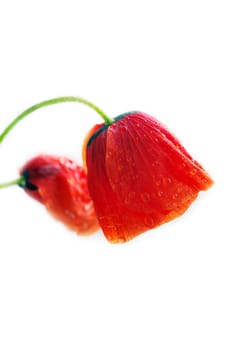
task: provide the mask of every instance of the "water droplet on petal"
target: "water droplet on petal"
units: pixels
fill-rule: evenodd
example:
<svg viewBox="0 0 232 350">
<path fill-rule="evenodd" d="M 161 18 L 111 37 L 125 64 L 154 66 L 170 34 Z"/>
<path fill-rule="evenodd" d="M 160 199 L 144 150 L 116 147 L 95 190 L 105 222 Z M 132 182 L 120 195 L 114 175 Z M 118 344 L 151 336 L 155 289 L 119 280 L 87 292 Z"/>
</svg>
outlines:
<svg viewBox="0 0 232 350">
<path fill-rule="evenodd" d="M 163 191 L 158 191 L 157 193 L 158 197 L 162 197 L 163 193 Z"/>
<path fill-rule="evenodd" d="M 172 182 L 171 178 L 167 177 L 165 177 L 162 179 L 162 183 L 164 186 L 168 186 L 167 185 L 172 183 Z"/>
<path fill-rule="evenodd" d="M 135 192 L 129 192 L 128 197 L 131 201 L 132 200 L 135 198 Z"/>
<path fill-rule="evenodd" d="M 122 125 L 120 129 L 121 132 L 123 133 L 127 132 L 127 127 L 123 125 Z"/>
<path fill-rule="evenodd" d="M 141 198 L 143 202 L 147 202 L 150 198 L 150 194 L 145 192 L 141 194 Z"/>
<path fill-rule="evenodd" d="M 150 216 L 146 216 L 144 219 L 144 223 L 147 227 L 152 228 L 154 227 L 155 223 L 154 219 Z"/>
<path fill-rule="evenodd" d="M 128 198 L 125 198 L 124 203 L 126 205 L 128 205 L 130 201 L 129 200 Z"/>
<path fill-rule="evenodd" d="M 194 176 L 195 174 L 196 176 L 197 171 L 198 170 L 194 168 L 194 170 L 193 168 L 190 172 L 190 175 Z"/>
<path fill-rule="evenodd" d="M 129 192 L 124 201 L 124 205 L 125 203 L 126 205 L 130 203 L 135 199 L 135 192 Z"/>
<path fill-rule="evenodd" d="M 84 210 L 87 212 L 90 210 L 92 205 L 90 204 L 92 203 L 86 203 L 84 206 Z"/>
<path fill-rule="evenodd" d="M 152 167 L 157 169 L 159 167 L 159 163 L 160 162 L 156 161 L 152 163 Z"/>
<path fill-rule="evenodd" d="M 64 214 L 65 212 L 65 216 L 66 215 L 71 218 L 74 219 L 76 218 L 76 215 L 72 212 L 68 210 L 65 210 Z"/>
</svg>

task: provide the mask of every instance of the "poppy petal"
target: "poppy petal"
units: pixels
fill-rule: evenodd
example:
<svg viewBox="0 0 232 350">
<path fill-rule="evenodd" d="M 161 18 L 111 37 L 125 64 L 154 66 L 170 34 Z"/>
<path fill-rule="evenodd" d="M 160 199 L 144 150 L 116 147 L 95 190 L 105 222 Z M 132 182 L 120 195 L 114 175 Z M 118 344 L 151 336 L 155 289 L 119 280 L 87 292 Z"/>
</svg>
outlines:
<svg viewBox="0 0 232 350">
<path fill-rule="evenodd" d="M 93 203 L 89 195 L 87 184 L 87 178 L 83 169 L 74 162 L 65 157 L 56 157 L 44 155 L 40 155 L 32 159 L 25 164 L 20 171 L 20 175 L 25 175 L 26 179 L 25 191 L 33 198 L 44 204 L 48 211 L 57 219 L 62 222 L 71 229 L 79 233 L 86 234 L 96 231 L 99 227 L 98 221 L 94 209 Z"/>
<path fill-rule="evenodd" d="M 186 201 L 188 201 L 187 192 L 191 198 L 198 191 L 207 189 L 212 183 L 208 175 L 200 165 L 193 160 L 187 152 L 181 147 L 177 148 L 178 141 L 175 138 L 175 143 L 171 140 L 157 127 L 149 116 L 137 114 L 133 114 L 125 117 L 113 125 L 108 129 L 106 163 L 107 173 L 112 188 L 116 189 L 116 193 L 118 200 L 139 211 L 144 210 L 150 212 L 156 207 L 166 210 L 167 203 L 165 202 L 169 199 L 169 209 L 176 206 L 174 199 L 180 200 L 182 193 Z M 134 192 L 136 188 L 137 193 Z"/>
<path fill-rule="evenodd" d="M 200 190 L 205 190 L 211 186 L 213 182 L 200 164 L 195 161 L 181 145 L 177 139 L 170 134 L 166 128 L 155 119 L 143 113 L 135 112 L 124 115 L 95 137 L 87 148 L 88 183 L 90 194 L 93 200 L 100 224 L 106 237 L 113 242 L 126 241 L 147 230 L 170 220 L 184 213 L 195 198 Z"/>
</svg>

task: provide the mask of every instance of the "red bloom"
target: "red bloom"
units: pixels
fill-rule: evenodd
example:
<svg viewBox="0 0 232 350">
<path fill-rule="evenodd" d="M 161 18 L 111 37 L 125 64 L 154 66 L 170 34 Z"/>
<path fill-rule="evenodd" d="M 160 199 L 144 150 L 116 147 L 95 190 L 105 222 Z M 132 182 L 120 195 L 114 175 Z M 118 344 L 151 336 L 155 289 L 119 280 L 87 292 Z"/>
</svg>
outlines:
<svg viewBox="0 0 232 350">
<path fill-rule="evenodd" d="M 132 112 L 117 117 L 111 125 L 101 124 L 94 127 L 87 137 L 83 150 L 84 163 L 86 162 L 89 192 L 93 201 L 100 225 L 106 237 L 112 242 L 124 242 L 145 231 L 160 225 L 182 215 L 196 198 L 199 191 L 206 190 L 214 183 L 202 166 L 193 159 L 174 136 L 159 122 L 145 113 L 137 112 Z"/>
<path fill-rule="evenodd" d="M 83 148 L 83 158 L 85 171 L 67 158 L 40 156 L 28 162 L 21 170 L 21 177 L 12 181 L 0 184 L 0 189 L 17 184 L 24 188 L 28 194 L 45 205 L 54 216 L 74 230 L 85 233 L 97 230 L 100 224 L 107 239 L 112 242 L 124 242 L 147 230 L 151 229 L 182 215 L 196 198 L 200 190 L 206 190 L 214 183 L 200 164 L 194 160 L 175 137 L 157 120 L 144 113 L 138 112 L 132 112 L 121 115 L 113 119 L 109 118 L 99 107 L 87 100 L 77 96 L 65 96 L 41 102 L 30 107 L 17 116 L 4 130 L 0 135 L 0 144 L 17 123 L 30 114 L 40 108 L 59 103 L 70 102 L 79 102 L 91 108 L 101 116 L 105 123 L 94 126 L 87 135 Z"/>
<path fill-rule="evenodd" d="M 34 158 L 25 164 L 20 171 L 20 174 L 24 177 L 25 183 L 23 186 L 26 192 L 32 197 L 45 205 L 49 212 L 59 220 L 61 221 L 71 229 L 81 233 L 90 233 L 96 231 L 99 227 L 98 221 L 94 210 L 93 203 L 88 192 L 86 175 L 83 169 L 72 161 L 64 157 L 57 157 L 41 155 Z"/>
</svg>

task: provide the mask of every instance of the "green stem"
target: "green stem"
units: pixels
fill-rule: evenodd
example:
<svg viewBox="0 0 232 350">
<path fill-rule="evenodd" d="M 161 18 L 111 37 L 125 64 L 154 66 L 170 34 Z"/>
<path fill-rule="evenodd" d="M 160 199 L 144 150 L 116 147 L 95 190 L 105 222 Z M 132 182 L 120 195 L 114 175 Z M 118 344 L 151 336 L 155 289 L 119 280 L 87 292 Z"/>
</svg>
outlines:
<svg viewBox="0 0 232 350">
<path fill-rule="evenodd" d="M 15 185 L 19 185 L 24 186 L 25 184 L 25 180 L 24 176 L 22 176 L 12 181 L 0 184 L 0 189 L 9 187 Z"/>
<path fill-rule="evenodd" d="M 15 127 L 15 125 L 31 113 L 41 108 L 55 104 L 67 102 L 78 102 L 86 105 L 94 110 L 102 117 L 106 124 L 110 125 L 113 121 L 98 107 L 94 104 L 83 98 L 74 96 L 64 96 L 66 97 L 62 97 L 46 100 L 44 101 L 34 105 L 24 111 L 13 120 L 5 129 L 0 136 L 0 144 L 1 144 L 10 131 Z"/>
</svg>

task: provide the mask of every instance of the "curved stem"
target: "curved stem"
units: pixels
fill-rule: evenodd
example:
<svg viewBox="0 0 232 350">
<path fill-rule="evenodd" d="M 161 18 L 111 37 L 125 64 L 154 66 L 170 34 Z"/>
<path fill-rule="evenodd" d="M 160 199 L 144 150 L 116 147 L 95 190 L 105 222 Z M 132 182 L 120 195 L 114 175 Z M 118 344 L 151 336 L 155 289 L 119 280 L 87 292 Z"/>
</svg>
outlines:
<svg viewBox="0 0 232 350">
<path fill-rule="evenodd" d="M 19 185 L 24 186 L 25 184 L 25 178 L 26 177 L 22 176 L 16 179 L 15 180 L 0 184 L 0 189 L 9 187 L 15 185 Z"/>
<path fill-rule="evenodd" d="M 31 113 L 41 108 L 55 104 L 67 102 L 78 102 L 86 105 L 94 110 L 102 117 L 106 124 L 110 125 L 113 121 L 98 107 L 94 104 L 83 98 L 74 96 L 63 96 L 65 97 L 61 97 L 47 100 L 34 105 L 24 111 L 13 120 L 5 129 L 0 136 L 0 144 L 1 144 L 10 131 L 15 127 L 15 125 Z"/>
</svg>

